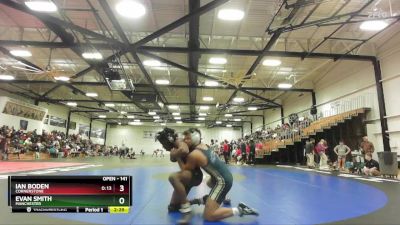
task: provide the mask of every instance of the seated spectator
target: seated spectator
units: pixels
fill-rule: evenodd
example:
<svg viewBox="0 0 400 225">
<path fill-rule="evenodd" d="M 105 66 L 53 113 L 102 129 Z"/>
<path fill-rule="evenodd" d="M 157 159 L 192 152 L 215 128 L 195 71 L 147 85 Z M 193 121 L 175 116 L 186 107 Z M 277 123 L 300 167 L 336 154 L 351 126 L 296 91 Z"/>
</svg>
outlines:
<svg viewBox="0 0 400 225">
<path fill-rule="evenodd" d="M 368 176 L 379 176 L 380 174 L 379 167 L 379 163 L 375 160 L 369 155 L 365 155 L 365 165 L 363 169 L 363 173 Z"/>
</svg>

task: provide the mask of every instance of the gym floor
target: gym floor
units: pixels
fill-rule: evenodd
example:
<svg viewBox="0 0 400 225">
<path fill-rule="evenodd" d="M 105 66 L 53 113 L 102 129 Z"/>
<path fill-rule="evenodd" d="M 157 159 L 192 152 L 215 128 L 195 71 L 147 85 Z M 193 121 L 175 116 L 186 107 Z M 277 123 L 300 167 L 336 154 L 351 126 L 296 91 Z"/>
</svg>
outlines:
<svg viewBox="0 0 400 225">
<path fill-rule="evenodd" d="M 168 157 L 163 158 L 141 157 L 135 159 L 120 159 L 116 157 L 106 158 L 68 159 L 53 160 L 47 163 L 41 162 L 0 162 L 0 191 L 4 194 L 0 195 L 0 204 L 4 207 L 0 212 L 0 224 L 175 224 L 180 217 L 179 213 L 167 213 L 167 207 L 172 191 L 171 187 L 167 179 L 170 173 L 178 170 L 177 165 L 169 162 Z M 242 201 L 255 208 L 260 212 L 260 217 L 233 217 L 217 223 L 204 222 L 202 218 L 203 206 L 195 206 L 192 224 L 315 224 L 398 224 L 398 203 L 400 199 L 400 184 L 399 180 L 383 179 L 372 179 L 360 176 L 352 176 L 323 171 L 309 170 L 301 167 L 283 166 L 230 166 L 234 179 L 234 184 L 228 196 L 232 199 L 232 207 Z M 85 175 L 133 175 L 133 205 L 129 214 L 12 214 L 7 205 L 7 176 L 12 174 Z M 204 196 L 209 190 L 204 181 L 199 187 L 192 190 L 189 196 L 193 197 Z"/>
</svg>

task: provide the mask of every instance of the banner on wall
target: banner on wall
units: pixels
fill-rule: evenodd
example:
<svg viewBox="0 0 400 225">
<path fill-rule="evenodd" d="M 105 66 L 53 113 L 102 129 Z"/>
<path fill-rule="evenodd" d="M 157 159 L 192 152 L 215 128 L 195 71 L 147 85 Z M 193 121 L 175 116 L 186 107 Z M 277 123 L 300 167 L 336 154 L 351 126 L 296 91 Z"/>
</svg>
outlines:
<svg viewBox="0 0 400 225">
<path fill-rule="evenodd" d="M 90 131 L 89 125 L 83 124 L 79 124 L 79 134 L 83 137 L 89 137 L 89 129 Z"/>
<path fill-rule="evenodd" d="M 47 114 L 44 121 L 44 124 L 48 124 L 49 122 L 49 115 Z"/>
<path fill-rule="evenodd" d="M 46 115 L 46 111 L 42 110 L 33 107 L 28 104 L 19 103 L 11 101 L 7 101 L 2 112 L 5 114 L 22 117 L 24 118 L 41 121 L 43 120 L 45 115 Z"/>
<path fill-rule="evenodd" d="M 65 128 L 66 126 L 66 121 L 65 119 L 54 116 L 50 116 L 49 124 L 53 126 L 55 126 Z"/>
<path fill-rule="evenodd" d="M 105 137 L 105 129 L 98 128 L 100 129 L 92 129 L 91 133 L 91 137 L 95 138 L 104 139 Z"/>
<path fill-rule="evenodd" d="M 28 121 L 24 120 L 20 120 L 20 129 L 25 130 L 27 130 L 28 125 Z"/>
</svg>

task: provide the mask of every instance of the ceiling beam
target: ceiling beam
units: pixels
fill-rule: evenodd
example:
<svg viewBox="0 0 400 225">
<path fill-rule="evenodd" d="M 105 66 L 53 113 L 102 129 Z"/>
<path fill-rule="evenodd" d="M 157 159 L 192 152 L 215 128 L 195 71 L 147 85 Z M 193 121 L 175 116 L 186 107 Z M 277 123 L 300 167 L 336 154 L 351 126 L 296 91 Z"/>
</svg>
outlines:
<svg viewBox="0 0 400 225">
<path fill-rule="evenodd" d="M 5 55 L 18 61 L 24 64 L 34 68 L 38 70 L 42 71 L 44 70 L 40 67 L 32 63 L 27 60 L 26 60 L 23 58 L 15 56 L 10 53 L 8 49 L 4 48 L 0 43 L 0 52 L 1 52 Z M 28 68 L 31 69 L 33 68 Z"/>
<path fill-rule="evenodd" d="M 99 2 L 107 16 L 111 22 L 113 26 L 113 28 L 117 31 L 118 35 L 122 40 L 125 46 L 125 48 L 129 48 L 130 43 L 122 28 L 117 20 L 110 7 L 106 0 L 100 0 Z M 154 84 L 146 70 L 137 56 L 136 53 L 131 50 L 129 52 L 133 58 L 134 58 L 140 69 L 144 75 L 148 83 L 150 83 L 151 87 L 153 90 L 158 96 L 163 103 L 164 105 L 166 102 L 166 100 L 162 98 L 162 96 L 160 92 Z M 132 93 L 133 95 L 134 89 L 134 87 L 125 73 L 127 79 L 126 81 L 131 90 L 131 93 L 125 92 L 121 92 L 129 98 Z M 140 108 L 144 111 L 146 111 L 146 109 L 139 104 L 137 102 L 133 101 L 136 106 Z"/>
<path fill-rule="evenodd" d="M 199 8 L 199 9 L 192 13 L 184 16 L 163 27 L 158 30 L 135 43 L 130 45 L 130 48 L 126 48 L 122 42 L 123 49 L 101 61 L 99 64 L 100 65 L 104 64 L 127 53 L 127 52 L 131 50 L 136 51 L 136 47 L 137 48 L 154 39 L 161 36 L 184 24 L 189 21 L 192 17 L 202 15 L 207 12 L 214 9 L 219 6 L 228 1 L 229 0 L 215 0 L 211 2 Z M 93 65 L 79 72 L 70 78 L 75 79 L 84 75 L 97 67 Z M 121 44 L 120 42 L 116 44 L 119 46 Z M 111 43 L 115 44 L 114 42 Z"/>
<path fill-rule="evenodd" d="M 268 52 L 274 45 L 278 39 L 281 33 L 279 32 L 277 32 L 273 34 L 269 41 L 253 63 L 252 65 L 245 75 L 241 81 L 239 85 L 239 89 L 240 88 L 244 85 L 245 81 L 251 78 L 253 73 L 263 58 L 266 52 Z M 239 90 L 235 90 L 229 98 L 226 104 L 229 104 L 235 97 L 238 91 Z"/>
<path fill-rule="evenodd" d="M 159 61 L 167 64 L 185 71 L 190 72 L 196 73 L 199 76 L 204 77 L 211 80 L 218 81 L 220 81 L 219 80 L 213 77 L 212 77 L 200 72 L 191 70 L 190 69 L 186 67 L 166 59 L 151 53 L 144 51 L 140 51 L 140 53 L 152 58 L 155 59 L 159 60 Z M 273 105 L 280 105 L 270 100 L 246 90 L 234 86 L 230 84 L 228 84 L 226 85 L 232 88 L 239 89 L 239 91 L 252 96 L 270 103 Z"/>
<path fill-rule="evenodd" d="M 171 23 L 157 31 L 146 37 L 135 43 L 133 47 L 135 48 L 136 47 L 141 46 L 152 40 L 153 40 L 174 29 L 190 21 L 192 18 L 197 17 L 204 14 L 229 1 L 227 0 L 215 0 L 197 9 L 177 20 Z"/>
<path fill-rule="evenodd" d="M 165 53 L 183 53 L 196 52 L 200 54 L 225 54 L 229 55 L 252 56 L 258 56 L 263 52 L 259 50 L 231 49 L 202 49 L 194 50 L 184 47 L 167 47 L 147 46 L 143 46 L 138 48 L 138 50 L 143 50 L 152 52 Z M 280 51 L 270 51 L 264 53 L 263 56 L 279 57 L 298 58 L 310 58 L 331 59 L 336 60 L 340 58 L 342 60 L 367 61 L 375 60 L 375 56 L 363 55 L 351 55 L 328 53 L 314 53 L 302 52 Z M 41 48 L 56 48 L 62 46 L 65 48 L 70 48 L 70 46 L 65 44 L 61 45 L 57 44 L 52 44 L 55 42 L 37 42 L 5 40 L 0 40 L 0 46 L 29 46 Z M 112 45 L 104 44 L 98 44 L 94 43 L 90 45 L 98 49 L 113 49 Z M 81 72 L 82 73 L 86 73 L 94 68 L 90 67 Z M 109 59 L 104 60 L 104 62 L 111 61 L 111 59 L 114 55 Z M 81 45 L 85 46 L 88 44 L 83 44 Z"/>
<path fill-rule="evenodd" d="M 116 39 L 109 38 L 103 35 L 90 30 L 68 22 L 62 20 L 56 17 L 49 15 L 45 13 L 36 12 L 29 9 L 29 8 L 22 4 L 20 4 L 10 0 L 2 0 L 0 3 L 5 5 L 11 8 L 15 9 L 33 16 L 46 23 L 50 23 L 58 26 L 74 30 L 80 32 L 81 34 L 90 36 L 102 41 L 104 41 L 107 43 L 111 43 L 116 44 L 122 46 L 119 41 L 115 40 Z"/>
<path fill-rule="evenodd" d="M 190 88 L 210 90 L 236 90 L 236 87 L 226 86 L 219 86 L 215 87 L 203 86 L 177 85 L 170 84 L 168 85 L 164 85 L 159 88 L 169 88 L 186 89 Z M 275 91 L 298 92 L 313 92 L 313 89 L 299 88 L 284 89 L 276 88 L 254 87 L 242 87 L 243 90 L 254 91 Z M 32 84 L 42 84 L 44 85 L 49 84 L 56 84 L 61 82 L 48 81 L 36 80 L 0 80 L 0 85 L 1 83 Z M 75 86 L 107 86 L 107 83 L 103 82 L 83 82 L 73 81 L 69 83 Z M 151 88 L 151 85 L 147 84 L 139 83 L 132 83 L 137 88 Z"/>
<path fill-rule="evenodd" d="M 345 23 L 344 23 L 339 26 L 331 33 L 315 46 L 308 54 L 308 55 L 313 54 L 315 50 L 316 50 L 325 43 L 328 39 L 332 37 L 342 28 L 347 24 Z M 368 2 L 367 2 L 358 10 L 349 14 L 348 16 L 350 16 L 344 21 L 347 22 L 348 22 L 356 16 L 371 4 L 374 0 L 368 0 Z M 342 7 L 334 13 L 334 16 L 330 17 L 331 18 L 336 18 L 341 15 L 336 15 L 339 11 L 343 9 Z M 343 5 L 347 5 L 350 1 L 346 1 Z M 327 21 L 325 21 L 325 23 L 328 22 L 333 21 L 331 20 Z M 342 15 L 346 15 L 344 14 L 343 14 Z M 344 55 L 346 55 L 345 53 Z M 372 60 L 374 60 L 373 58 Z"/>
<path fill-rule="evenodd" d="M 197 85 L 197 74 L 192 72 L 193 71 L 198 71 L 199 62 L 200 54 L 196 52 L 190 51 L 187 56 L 188 67 L 191 71 L 188 71 L 189 86 L 191 86 L 189 89 L 189 98 L 191 105 L 190 107 L 191 117 L 195 116 L 196 112 L 194 104 L 195 104 L 197 97 L 197 93 L 196 89 L 192 87 Z M 199 16 L 193 17 L 189 22 L 189 39 L 187 45 L 189 49 L 193 50 L 197 50 L 200 48 L 199 33 Z M 200 0 L 189 0 L 189 13 L 193 13 L 197 9 L 200 7 Z"/>
</svg>

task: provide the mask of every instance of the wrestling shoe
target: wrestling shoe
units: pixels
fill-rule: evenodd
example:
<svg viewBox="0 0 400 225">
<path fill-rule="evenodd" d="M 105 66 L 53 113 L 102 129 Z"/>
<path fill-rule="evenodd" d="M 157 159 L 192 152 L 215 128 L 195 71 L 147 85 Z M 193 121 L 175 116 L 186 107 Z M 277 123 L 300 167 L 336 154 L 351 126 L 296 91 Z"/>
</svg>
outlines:
<svg viewBox="0 0 400 225">
<path fill-rule="evenodd" d="M 189 202 L 182 204 L 181 205 L 179 211 L 182 213 L 190 213 L 191 211 L 191 207 Z"/>
<path fill-rule="evenodd" d="M 239 203 L 238 208 L 240 214 L 239 214 L 241 217 L 245 215 L 253 215 L 258 216 L 259 214 L 256 210 L 251 208 L 243 203 Z"/>
</svg>

